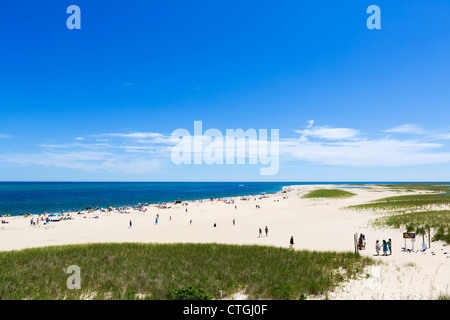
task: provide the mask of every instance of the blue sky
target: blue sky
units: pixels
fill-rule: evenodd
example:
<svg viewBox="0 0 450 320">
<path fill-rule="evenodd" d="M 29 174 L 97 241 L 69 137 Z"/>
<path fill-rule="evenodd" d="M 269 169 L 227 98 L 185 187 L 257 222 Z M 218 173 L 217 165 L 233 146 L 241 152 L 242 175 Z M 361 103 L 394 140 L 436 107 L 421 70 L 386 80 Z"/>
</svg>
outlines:
<svg viewBox="0 0 450 320">
<path fill-rule="evenodd" d="M 76 181 L 83 180 L 128 181 L 265 181 L 450 181 L 450 1 L 444 1 L 250 1 L 44 1 L 1 1 L 0 6 L 0 181 Z M 280 138 L 280 163 L 277 175 L 260 176 L 260 165 L 175 165 L 171 160 L 171 133 L 180 127 L 193 132 L 194 121 L 202 121 L 204 129 L 278 129 Z M 81 30 L 68 30 L 66 8 L 73 3 L 81 8 Z M 374 3 L 381 8 L 381 30 L 368 30 L 366 8 Z"/>
</svg>

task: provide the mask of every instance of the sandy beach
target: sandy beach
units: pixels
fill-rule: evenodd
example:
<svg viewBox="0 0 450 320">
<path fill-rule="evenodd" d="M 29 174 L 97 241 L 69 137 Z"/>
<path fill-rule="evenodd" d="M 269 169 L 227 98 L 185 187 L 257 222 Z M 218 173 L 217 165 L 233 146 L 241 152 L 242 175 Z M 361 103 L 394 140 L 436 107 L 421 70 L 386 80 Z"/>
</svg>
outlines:
<svg viewBox="0 0 450 320">
<path fill-rule="evenodd" d="M 289 186 L 284 193 L 222 199 L 189 201 L 175 204 L 170 202 L 166 210 L 150 204 L 145 212 L 132 209 L 120 212 L 114 210 L 110 212 L 98 210 L 91 212 L 69 212 L 70 219 L 46 224 L 30 225 L 30 218 L 36 220 L 37 216 L 20 216 L 1 218 L 9 223 L 1 224 L 0 235 L 0 250 L 18 250 L 28 248 L 57 245 L 105 242 L 179 243 L 183 242 L 202 243 L 250 244 L 289 247 L 290 236 L 294 237 L 296 250 L 336 251 L 354 251 L 354 234 L 364 233 L 366 239 L 366 249 L 358 252 L 381 262 L 368 268 L 362 277 L 346 282 L 323 298 L 336 299 L 417 300 L 434 299 L 450 293 L 450 247 L 441 242 L 432 242 L 429 250 L 421 253 L 422 236 L 417 238 L 412 253 L 401 251 L 405 244 L 401 230 L 372 227 L 369 222 L 381 214 L 344 209 L 345 207 L 385 197 L 398 195 L 400 193 L 380 187 L 343 189 L 357 194 L 353 197 L 342 199 L 304 199 L 303 195 L 314 189 L 336 187 L 324 185 Z M 392 239 L 392 256 L 376 256 L 375 245 L 376 240 L 387 240 Z M 407 240 L 407 248 L 412 248 L 412 242 Z"/>
</svg>

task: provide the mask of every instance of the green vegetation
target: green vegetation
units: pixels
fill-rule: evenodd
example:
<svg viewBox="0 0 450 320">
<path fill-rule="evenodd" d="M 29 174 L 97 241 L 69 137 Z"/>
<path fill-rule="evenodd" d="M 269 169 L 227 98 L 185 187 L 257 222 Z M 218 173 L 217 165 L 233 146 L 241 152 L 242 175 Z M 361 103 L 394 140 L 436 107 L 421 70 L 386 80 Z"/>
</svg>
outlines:
<svg viewBox="0 0 450 320">
<path fill-rule="evenodd" d="M 250 299 L 299 299 L 318 294 L 325 294 L 341 281 L 358 276 L 366 265 L 373 263 L 373 260 L 350 253 L 300 251 L 274 247 L 209 244 L 147 244 L 133 243 L 113 244 L 109 243 L 59 246 L 0 252 L 0 299 L 153 299 L 185 299 L 194 293 L 193 299 L 219 298 L 221 290 L 224 297 L 240 291 L 248 295 Z M 80 266 L 81 280 L 81 289 L 68 289 L 66 283 L 70 275 L 65 272 L 70 265 Z"/>
<path fill-rule="evenodd" d="M 211 300 L 212 298 L 210 294 L 203 289 L 188 287 L 178 290 L 173 297 L 169 296 L 169 298 L 173 298 L 170 300 Z"/>
<path fill-rule="evenodd" d="M 310 192 L 302 197 L 303 198 L 345 198 L 350 197 L 355 195 L 354 193 L 343 190 L 337 189 L 319 189 Z"/>
<path fill-rule="evenodd" d="M 418 183 L 416 184 L 405 184 L 387 185 L 395 190 L 411 192 L 417 191 L 428 192 L 423 194 L 406 195 L 384 198 L 360 205 L 349 206 L 348 209 L 379 211 L 389 215 L 375 220 L 373 224 L 377 226 L 387 226 L 397 228 L 403 228 L 407 231 L 413 231 L 422 235 L 422 226 L 424 226 L 425 230 L 429 227 L 435 230 L 433 241 L 440 240 L 450 243 L 450 210 L 447 209 L 450 204 L 450 188 L 449 184 L 432 184 Z"/>
<path fill-rule="evenodd" d="M 450 192 L 450 183 L 401 183 L 397 184 L 380 184 L 380 186 L 388 187 L 389 188 L 393 190 L 396 190 L 400 192 L 404 192 L 425 191 L 433 192 L 435 193 Z"/>
<path fill-rule="evenodd" d="M 379 210 L 395 212 L 402 212 L 406 210 L 424 210 L 433 208 L 433 206 L 446 206 L 450 204 L 450 194 L 443 193 L 435 194 L 429 193 L 431 194 L 423 194 L 407 195 L 384 198 L 373 201 L 365 204 L 350 206 L 348 208 L 359 210 Z"/>
<path fill-rule="evenodd" d="M 418 234 L 422 234 L 422 225 L 426 234 L 428 227 L 436 230 L 432 239 L 434 241 L 441 240 L 450 243 L 450 211 L 446 210 L 441 211 L 427 211 L 398 214 L 381 218 L 374 221 L 374 224 L 380 226 L 384 225 L 396 228 L 404 228 L 408 232 L 414 232 Z"/>
</svg>

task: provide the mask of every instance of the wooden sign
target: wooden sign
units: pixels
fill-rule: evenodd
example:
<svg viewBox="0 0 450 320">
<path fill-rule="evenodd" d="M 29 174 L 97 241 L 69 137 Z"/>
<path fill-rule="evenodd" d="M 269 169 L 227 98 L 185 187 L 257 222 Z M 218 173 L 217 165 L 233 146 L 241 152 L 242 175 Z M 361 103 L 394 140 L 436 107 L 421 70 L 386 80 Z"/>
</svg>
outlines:
<svg viewBox="0 0 450 320">
<path fill-rule="evenodd" d="M 405 232 L 407 233 L 403 233 L 403 238 L 406 239 L 415 239 L 415 233 L 413 232 Z"/>
</svg>

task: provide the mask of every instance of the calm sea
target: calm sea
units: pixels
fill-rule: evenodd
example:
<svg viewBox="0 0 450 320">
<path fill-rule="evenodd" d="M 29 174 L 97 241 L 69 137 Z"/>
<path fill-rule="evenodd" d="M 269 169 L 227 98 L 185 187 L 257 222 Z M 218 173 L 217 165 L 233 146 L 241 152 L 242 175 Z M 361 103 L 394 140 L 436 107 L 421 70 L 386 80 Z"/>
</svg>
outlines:
<svg viewBox="0 0 450 320">
<path fill-rule="evenodd" d="M 282 186 L 298 184 L 348 184 L 348 182 L 238 182 L 0 182 L 0 215 L 8 214 L 15 215 L 30 213 L 35 214 L 47 212 L 58 212 L 72 210 L 82 210 L 88 207 L 101 207 L 143 204 L 150 204 L 174 201 L 178 199 L 184 200 L 205 199 L 277 192 L 282 190 Z"/>
</svg>

